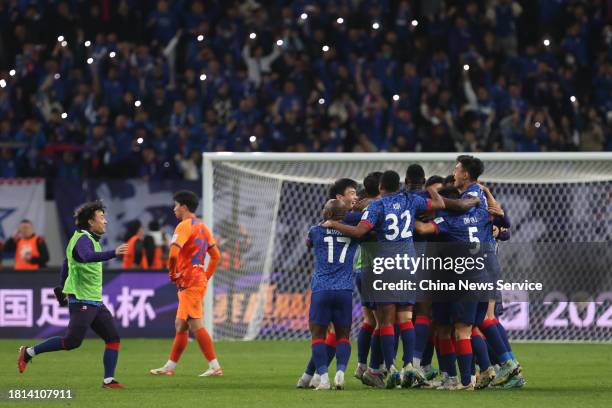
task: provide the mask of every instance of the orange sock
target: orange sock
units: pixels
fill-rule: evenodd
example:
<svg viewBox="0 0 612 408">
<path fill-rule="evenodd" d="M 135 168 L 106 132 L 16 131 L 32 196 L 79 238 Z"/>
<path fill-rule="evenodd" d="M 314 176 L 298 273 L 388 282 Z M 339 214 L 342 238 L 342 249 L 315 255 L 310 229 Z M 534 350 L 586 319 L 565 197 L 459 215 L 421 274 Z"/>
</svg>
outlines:
<svg viewBox="0 0 612 408">
<path fill-rule="evenodd" d="M 202 327 L 195 332 L 195 337 L 197 341 L 202 352 L 208 361 L 211 361 L 217 358 L 216 357 L 212 341 L 208 333 L 204 327 Z"/>
<path fill-rule="evenodd" d="M 189 334 L 186 330 L 185 332 L 176 332 L 169 359 L 174 362 L 178 362 L 182 354 L 188 343 Z"/>
</svg>

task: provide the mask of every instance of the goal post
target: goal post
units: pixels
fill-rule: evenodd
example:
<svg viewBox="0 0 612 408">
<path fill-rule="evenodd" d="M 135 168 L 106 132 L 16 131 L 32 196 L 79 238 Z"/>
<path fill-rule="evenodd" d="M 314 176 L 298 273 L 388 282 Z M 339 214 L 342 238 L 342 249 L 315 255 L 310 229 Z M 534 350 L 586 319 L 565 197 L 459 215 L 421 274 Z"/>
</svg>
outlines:
<svg viewBox="0 0 612 408">
<path fill-rule="evenodd" d="M 303 246 L 309 226 L 317 222 L 329 185 L 338 178 L 349 177 L 361 182 L 365 175 L 373 171 L 396 170 L 403 178 L 407 165 L 421 163 L 427 175 L 451 175 L 458 153 L 242 153 L 220 152 L 203 154 L 203 189 L 202 208 L 204 221 L 214 232 L 222 252 L 222 258 L 214 278 L 209 282 L 204 304 L 204 325 L 215 338 L 243 340 L 262 339 L 307 339 L 308 290 L 313 261 Z M 568 237 L 586 242 L 602 240 L 588 230 L 601 221 L 579 200 L 588 198 L 590 207 L 603 208 L 604 221 L 610 222 L 612 194 L 612 153 L 473 153 L 486 164 L 482 181 L 491 185 L 511 216 L 517 229 L 516 238 L 523 243 L 548 242 L 557 243 Z M 595 322 L 612 300 L 612 294 L 601 293 L 595 318 L 589 320 L 571 303 L 567 308 L 569 328 L 563 328 L 563 321 L 550 319 L 550 309 L 513 308 L 509 326 L 514 338 L 529 340 L 558 340 L 567 337 L 580 340 L 612 340 L 612 328 L 597 326 Z M 516 251 L 508 250 L 508 263 L 518 263 Z M 354 303 L 354 329 L 360 318 L 359 305 Z M 568 217 L 566 226 L 558 227 L 556 217 Z M 586 323 L 593 327 L 572 327 Z M 558 296 L 550 301 L 563 302 Z M 545 326 L 552 322 L 560 326 Z M 564 233 L 555 235 L 558 228 Z"/>
</svg>

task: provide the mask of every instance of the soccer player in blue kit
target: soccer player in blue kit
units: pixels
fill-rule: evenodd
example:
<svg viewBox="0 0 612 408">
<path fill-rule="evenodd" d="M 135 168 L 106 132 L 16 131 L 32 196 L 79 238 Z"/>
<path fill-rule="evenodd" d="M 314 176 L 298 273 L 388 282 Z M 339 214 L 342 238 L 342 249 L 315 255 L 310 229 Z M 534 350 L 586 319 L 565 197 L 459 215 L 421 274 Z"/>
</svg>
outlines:
<svg viewBox="0 0 612 408">
<path fill-rule="evenodd" d="M 347 236 L 336 230 L 319 224 L 310 228 L 308 235 L 308 246 L 314 249 L 315 267 L 311 284 L 311 301 L 309 315 L 309 325 L 312 336 L 312 355 L 320 381 L 315 390 L 325 390 L 331 388 L 328 372 L 328 356 L 325 338 L 329 324 L 334 324 L 337 340 L 336 354 L 337 368 L 334 383 L 335 389 L 344 389 L 344 376 L 351 353 L 351 346 L 349 338 L 352 319 L 352 292 L 354 283 L 353 260 L 356 251 L 359 245 L 359 240 Z M 334 220 L 341 222 L 349 209 L 341 200 L 333 199 L 326 203 L 323 214 L 325 220 Z"/>
<path fill-rule="evenodd" d="M 335 181 L 330 187 L 328 193 L 328 200 L 336 199 L 343 203 L 346 210 L 343 222 L 352 225 L 356 225 L 361 220 L 361 211 L 354 211 L 354 207 L 357 201 L 357 189 L 358 185 L 355 180 L 348 178 L 342 178 Z M 316 388 L 320 382 L 320 377 L 316 372 L 315 362 L 312 355 L 304 372 L 297 382 L 296 388 Z M 327 350 L 328 360 L 328 367 L 336 354 L 337 340 L 334 327 L 331 323 L 327 330 L 327 334 L 325 338 L 325 345 Z"/>
<path fill-rule="evenodd" d="M 445 367 L 449 377 L 442 382 L 440 389 L 464 389 L 473 390 L 476 382 L 472 376 L 472 364 L 473 354 L 471 337 L 473 327 L 483 321 L 486 312 L 487 302 L 478 300 L 475 295 L 466 300 L 457 299 L 445 302 L 433 302 L 433 317 L 437 324 L 437 333 L 440 340 L 442 360 L 440 364 Z M 487 228 L 491 228 L 488 211 L 479 207 L 462 214 L 443 211 L 437 213 L 437 217 L 429 223 L 415 222 L 415 230 L 420 234 L 434 234 L 446 242 L 453 242 L 465 244 L 445 248 L 443 255 L 452 255 L 456 257 L 470 257 L 475 258 L 484 254 L 481 244 L 485 241 Z M 479 269 L 475 267 L 467 271 L 461 271 L 462 277 L 467 278 L 473 282 L 480 282 L 486 279 L 484 268 Z M 461 382 L 457 382 L 455 363 L 459 363 Z M 456 350 L 453 350 L 451 336 L 453 327 L 455 332 L 455 343 Z M 454 276 L 448 276 L 450 282 L 454 281 Z M 447 271 L 449 275 L 454 271 Z"/>
<path fill-rule="evenodd" d="M 483 321 L 479 328 L 486 335 L 487 341 L 500 359 L 501 365 L 499 372 L 491 381 L 491 386 L 499 386 L 504 384 L 513 377 L 520 373 L 520 367 L 503 336 L 498 320 L 493 317 Z M 469 155 L 459 155 L 454 171 L 455 186 L 461 194 L 461 198 L 476 197 L 481 200 L 481 209 L 487 209 L 487 194 L 478 183 L 478 179 L 484 171 L 484 165 L 480 159 Z M 482 247 L 486 254 L 486 267 L 489 279 L 494 281 L 498 278 L 501 268 L 498 261 L 496 250 L 496 243 L 491 223 L 486 229 Z"/>
<path fill-rule="evenodd" d="M 349 237 L 360 238 L 372 230 L 376 232 L 378 243 L 405 243 L 405 250 L 409 257 L 415 257 L 413 238 L 414 219 L 417 213 L 431 209 L 440 209 L 445 207 L 443 200 L 434 188 L 428 189 L 432 199 L 427 200 L 413 193 L 400 190 L 400 175 L 394 171 L 387 171 L 382 174 L 380 185 L 381 198 L 372 202 L 363 214 L 361 221 L 356 227 L 351 226 L 334 221 L 328 221 L 322 225 L 335 229 Z M 382 351 L 385 367 L 389 374 L 386 385 L 389 389 L 394 388 L 402 382 L 405 375 L 423 382 L 422 373 L 413 368 L 412 363 L 415 339 L 414 327 L 412 323 L 412 309 L 415 301 L 398 303 L 376 303 L 377 320 L 380 325 L 380 331 Z M 403 360 L 404 366 L 400 373 L 392 366 L 395 355 L 394 344 L 394 323 L 397 317 L 400 329 L 400 335 L 404 352 Z M 385 386 L 383 373 L 376 367 L 370 367 L 364 375 L 364 383 L 381 388 Z"/>
</svg>

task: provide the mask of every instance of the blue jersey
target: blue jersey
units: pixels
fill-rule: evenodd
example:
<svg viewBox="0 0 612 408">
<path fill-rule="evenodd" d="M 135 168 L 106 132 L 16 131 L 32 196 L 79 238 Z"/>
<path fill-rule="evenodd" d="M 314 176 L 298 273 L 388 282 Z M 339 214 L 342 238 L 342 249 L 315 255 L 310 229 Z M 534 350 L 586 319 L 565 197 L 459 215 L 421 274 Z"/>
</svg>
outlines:
<svg viewBox="0 0 612 408">
<path fill-rule="evenodd" d="M 360 222 L 362 214 L 360 211 L 356 211 L 350 210 L 345 216 L 342 222 L 348 225 L 355 226 Z"/>
<path fill-rule="evenodd" d="M 481 248 L 481 244 L 486 241 L 487 231 L 490 227 L 488 212 L 479 211 L 474 208 L 465 213 L 459 214 L 442 211 L 438 212 L 436 217 L 433 221 L 436 228 L 436 234 L 442 236 L 446 242 L 461 242 L 470 244 L 470 252 L 475 253 L 479 252 Z"/>
<path fill-rule="evenodd" d="M 475 197 L 480 199 L 480 207 L 486 210 L 488 208 L 486 196 L 482 189 L 477 183 L 473 183 L 461 194 L 460 198 L 463 199 L 468 198 Z"/>
<path fill-rule="evenodd" d="M 410 192 L 418 196 L 422 197 L 422 198 L 427 200 L 431 198 L 429 192 L 425 190 L 418 190 Z"/>
<path fill-rule="evenodd" d="M 476 211 L 480 212 L 483 217 L 487 214 L 485 219 L 489 220 L 488 213 L 487 211 L 488 207 L 487 199 L 485 194 L 478 184 L 472 183 L 461 195 L 461 199 L 475 197 L 480 199 L 480 206 L 476 207 Z M 485 231 L 486 233 L 483 238 L 482 242 L 486 244 L 484 247 L 487 252 L 494 251 L 496 241 L 493 235 L 492 222 L 489 222 L 489 226 Z"/>
<path fill-rule="evenodd" d="M 361 222 L 368 224 L 376 233 L 378 242 L 413 242 L 414 219 L 417 212 L 424 211 L 430 208 L 430 201 L 410 192 L 399 192 L 386 195 L 374 201 L 367 207 L 362 216 Z"/>
<path fill-rule="evenodd" d="M 315 265 L 315 270 L 312 277 L 311 286 L 312 292 L 327 290 L 352 290 L 354 282 L 353 265 L 353 259 L 360 241 L 346 236 L 334 229 L 317 225 L 311 227 L 308 234 L 308 244 L 314 249 Z"/>
<path fill-rule="evenodd" d="M 419 190 L 417 191 L 412 191 L 412 193 L 426 200 L 430 200 L 430 194 L 425 190 Z M 424 235 L 415 234 L 414 239 L 415 242 L 421 242 L 425 243 L 427 241 L 428 237 Z M 425 248 L 425 245 L 422 245 L 423 249 Z"/>
</svg>

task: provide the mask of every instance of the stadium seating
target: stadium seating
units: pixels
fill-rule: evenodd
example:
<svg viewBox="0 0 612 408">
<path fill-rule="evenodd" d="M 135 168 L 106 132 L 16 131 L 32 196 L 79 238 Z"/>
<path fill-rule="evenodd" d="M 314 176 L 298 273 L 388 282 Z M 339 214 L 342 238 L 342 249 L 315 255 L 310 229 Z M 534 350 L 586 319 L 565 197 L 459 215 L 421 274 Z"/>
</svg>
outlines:
<svg viewBox="0 0 612 408">
<path fill-rule="evenodd" d="M 157 2 L 112 1 L 86 2 L 54 2 L 42 1 L 0 2 L 0 177 L 40 176 L 65 179 L 141 177 L 152 180 L 174 178 L 199 179 L 201 151 L 402 151 L 517 151 L 612 150 L 611 115 L 612 68 L 609 18 L 604 1 L 385 1 L 251 1 L 247 2 L 162 0 Z"/>
</svg>

